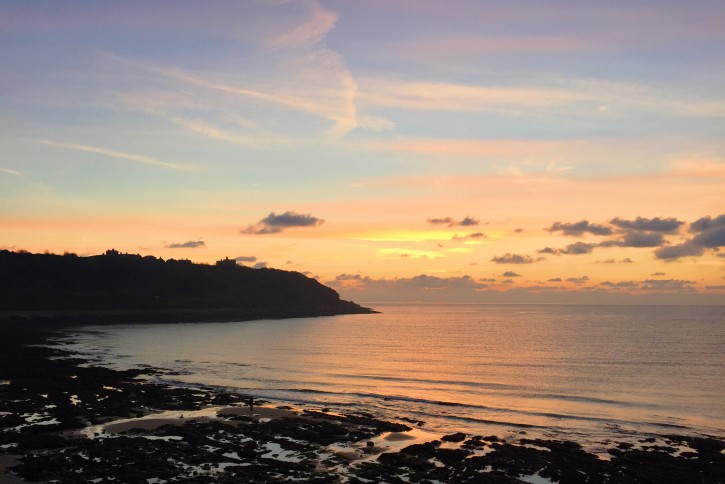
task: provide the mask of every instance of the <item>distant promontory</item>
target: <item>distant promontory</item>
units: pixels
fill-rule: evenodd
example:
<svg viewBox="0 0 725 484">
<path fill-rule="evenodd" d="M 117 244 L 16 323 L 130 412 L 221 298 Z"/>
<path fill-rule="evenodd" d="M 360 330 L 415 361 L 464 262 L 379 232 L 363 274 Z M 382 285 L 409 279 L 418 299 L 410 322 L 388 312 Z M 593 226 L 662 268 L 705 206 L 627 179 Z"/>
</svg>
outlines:
<svg viewBox="0 0 725 484">
<path fill-rule="evenodd" d="M 0 255 L 0 322 L 45 324 L 52 325 L 173 322 L 192 321 L 219 321 L 321 316 L 375 312 L 349 301 L 341 300 L 337 292 L 300 273 L 267 268 L 255 269 L 238 265 L 232 260 L 224 259 L 213 265 L 197 264 L 187 260 L 164 259 L 109 250 L 103 255 L 82 257 L 69 253 L 60 255 L 1 250 Z"/>
</svg>

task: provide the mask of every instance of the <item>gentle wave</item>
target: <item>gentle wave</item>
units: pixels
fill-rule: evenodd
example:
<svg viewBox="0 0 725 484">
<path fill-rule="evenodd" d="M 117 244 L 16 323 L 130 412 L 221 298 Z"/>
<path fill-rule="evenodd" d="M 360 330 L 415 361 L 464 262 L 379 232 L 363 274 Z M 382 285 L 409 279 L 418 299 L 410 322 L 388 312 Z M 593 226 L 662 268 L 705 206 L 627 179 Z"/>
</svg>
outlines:
<svg viewBox="0 0 725 484">
<path fill-rule="evenodd" d="M 447 380 L 390 376 L 384 375 L 357 375 L 338 373 L 333 373 L 323 375 L 345 378 L 345 386 L 354 387 L 367 387 L 367 385 L 356 384 L 354 380 L 379 381 L 403 383 L 425 384 L 437 389 L 455 386 L 467 387 L 476 390 L 518 390 L 520 391 L 497 392 L 496 395 L 537 400 L 542 399 L 549 399 L 568 402 L 577 402 L 635 408 L 655 408 L 655 404 L 603 398 L 588 396 L 548 393 L 531 393 L 529 387 L 485 382 L 476 382 L 464 380 Z M 336 387 L 341 384 L 332 380 L 303 381 L 284 379 L 274 379 L 244 375 L 243 381 L 263 383 L 282 387 L 295 384 L 311 384 L 323 387 Z M 455 389 L 451 394 L 461 393 L 478 394 L 478 392 L 461 389 Z M 317 390 L 310 388 L 295 389 L 295 391 L 302 391 L 326 393 L 326 390 Z M 441 405 L 455 405 L 466 406 L 466 404 L 457 402 L 442 402 Z M 249 367 L 252 365 L 244 364 L 224 363 L 231 366 Z M 351 392 L 337 392 L 352 395 L 361 396 L 368 394 Z M 225 375 L 224 370 L 210 370 L 213 374 Z M 287 369 L 277 369 L 278 373 L 288 373 Z M 294 390 L 289 388 L 285 390 Z"/>
<path fill-rule="evenodd" d="M 184 376 L 165 376 L 194 384 L 215 385 L 277 401 L 373 412 L 384 417 L 419 416 L 432 427 L 485 433 L 487 425 L 542 429 L 549 435 L 580 433 L 602 441 L 615 433 L 669 429 L 714 434 L 724 433 L 723 392 L 716 389 L 725 388 L 725 329 L 724 308 L 695 308 L 534 306 L 529 307 L 454 305 L 385 305 L 382 314 L 288 321 L 266 321 L 209 325 L 178 325 L 172 338 L 168 337 L 169 326 L 106 327 L 100 332 L 73 332 L 85 344 L 83 349 L 102 360 L 124 367 L 146 363 Z"/>
<path fill-rule="evenodd" d="M 416 403 L 442 407 L 458 407 L 475 410 L 480 410 L 488 412 L 514 414 L 525 416 L 550 418 L 556 420 L 579 420 L 593 422 L 615 422 L 627 424 L 634 424 L 637 422 L 626 420 L 582 415 L 547 412 L 530 411 L 511 408 L 506 408 L 456 402 L 434 400 L 396 395 L 386 395 L 371 393 L 341 392 L 331 392 L 314 389 L 286 388 L 279 391 L 295 393 L 326 395 L 337 397 L 355 397 L 386 401 Z M 661 426 L 677 426 L 674 424 L 662 424 L 658 422 L 645 422 L 649 424 Z M 452 417 L 450 414 L 446 414 L 447 417 Z M 435 413 L 430 413 L 430 415 L 435 415 Z"/>
<path fill-rule="evenodd" d="M 515 385 L 483 382 L 476 382 L 465 380 L 451 380 L 429 379 L 407 377 L 380 375 L 371 375 L 361 374 L 357 375 L 349 374 L 333 373 L 327 375 L 346 378 L 388 381 L 419 383 L 426 383 L 434 385 L 451 385 L 470 386 L 478 388 L 491 389 L 521 389 L 525 387 Z"/>
</svg>

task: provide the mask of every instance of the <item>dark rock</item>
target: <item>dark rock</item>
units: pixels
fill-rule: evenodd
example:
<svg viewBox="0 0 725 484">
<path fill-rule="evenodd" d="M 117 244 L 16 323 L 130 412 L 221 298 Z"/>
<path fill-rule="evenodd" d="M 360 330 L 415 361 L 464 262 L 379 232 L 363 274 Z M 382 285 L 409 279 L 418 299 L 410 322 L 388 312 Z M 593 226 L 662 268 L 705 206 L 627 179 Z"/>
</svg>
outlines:
<svg viewBox="0 0 725 484">
<path fill-rule="evenodd" d="M 459 463 L 471 455 L 470 451 L 463 449 L 437 449 L 434 454 L 435 458 L 447 466 L 451 466 L 455 465 Z"/>
<path fill-rule="evenodd" d="M 450 434 L 442 437 L 441 440 L 445 442 L 461 442 L 466 438 L 466 434 L 461 432 L 457 432 L 459 433 Z"/>
</svg>

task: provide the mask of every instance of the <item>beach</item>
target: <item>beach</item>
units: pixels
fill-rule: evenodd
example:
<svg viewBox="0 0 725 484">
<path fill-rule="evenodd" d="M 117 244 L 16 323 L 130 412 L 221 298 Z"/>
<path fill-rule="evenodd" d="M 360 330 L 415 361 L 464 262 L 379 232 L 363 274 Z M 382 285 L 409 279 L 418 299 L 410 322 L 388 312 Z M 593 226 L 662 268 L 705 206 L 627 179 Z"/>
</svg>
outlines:
<svg viewBox="0 0 725 484">
<path fill-rule="evenodd" d="M 534 438 L 519 428 L 503 437 L 497 431 L 485 436 L 455 432 L 444 435 L 428 431 L 425 422 L 405 417 L 385 420 L 352 407 L 342 414 L 314 404 L 295 407 L 258 399 L 253 409 L 248 408 L 248 395 L 207 387 L 162 385 L 148 377 L 163 375 L 165 368 L 118 370 L 98 366 L 58 346 L 41 346 L 56 339 L 58 334 L 15 329 L 4 333 L 0 379 L 0 450 L 3 482 L 80 481 L 164 482 L 182 479 L 188 482 L 282 482 L 287 481 L 340 482 L 723 482 L 725 478 L 725 441 L 721 437 L 663 434 L 631 441 L 608 441 L 605 454 L 589 452 L 575 441 Z"/>
</svg>

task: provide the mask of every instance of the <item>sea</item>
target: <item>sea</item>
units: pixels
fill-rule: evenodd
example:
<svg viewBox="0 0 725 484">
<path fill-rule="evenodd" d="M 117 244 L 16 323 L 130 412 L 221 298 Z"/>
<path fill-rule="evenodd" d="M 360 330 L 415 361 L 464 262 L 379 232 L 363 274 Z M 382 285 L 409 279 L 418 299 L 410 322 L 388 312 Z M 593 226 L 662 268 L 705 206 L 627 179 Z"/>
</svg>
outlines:
<svg viewBox="0 0 725 484">
<path fill-rule="evenodd" d="M 725 307 L 426 304 L 370 304 L 379 314 L 235 322 L 99 326 L 74 329 L 63 338 L 64 344 L 98 364 L 120 369 L 150 366 L 169 370 L 157 379 L 173 385 L 214 387 L 300 408 L 325 408 L 339 413 L 366 412 L 392 421 L 401 418 L 424 422 L 422 430 L 442 434 L 460 431 L 477 435 L 518 435 L 573 440 L 588 445 L 656 434 L 725 435 Z"/>
</svg>

